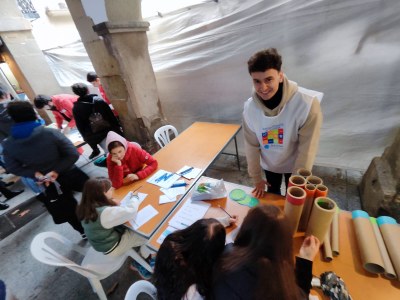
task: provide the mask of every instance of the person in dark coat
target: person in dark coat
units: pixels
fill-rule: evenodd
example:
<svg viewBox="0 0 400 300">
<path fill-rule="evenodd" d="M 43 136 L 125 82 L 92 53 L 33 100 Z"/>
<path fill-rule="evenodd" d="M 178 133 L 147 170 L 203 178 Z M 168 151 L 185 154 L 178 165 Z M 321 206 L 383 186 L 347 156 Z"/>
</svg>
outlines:
<svg viewBox="0 0 400 300">
<path fill-rule="evenodd" d="M 98 146 L 99 144 L 107 154 L 108 153 L 105 143 L 105 139 L 109 131 L 114 131 L 123 136 L 120 123 L 119 122 L 106 102 L 96 94 L 89 94 L 89 90 L 85 83 L 77 83 L 72 86 L 72 91 L 79 97 L 73 108 L 73 113 L 77 127 L 84 140 L 88 143 L 93 150 L 92 154 L 89 157 L 90 160 L 100 154 Z M 102 117 L 109 125 L 102 130 L 95 132 L 92 127 L 90 118 L 93 113 L 99 113 Z"/>
<path fill-rule="evenodd" d="M 44 203 L 56 224 L 67 222 L 85 238 L 83 228 L 75 213 L 77 204 L 76 200 L 73 196 L 73 191 L 82 192 L 84 184 L 89 178 L 85 173 L 75 166 L 75 162 L 79 159 L 79 154 L 72 142 L 56 129 L 48 128 L 44 127 L 37 119 L 37 115 L 31 103 L 27 101 L 14 101 L 8 105 L 7 110 L 8 113 L 15 123 L 11 129 L 11 135 L 3 142 L 5 163 L 6 169 L 10 172 L 19 176 L 35 178 L 39 184 L 43 184 L 45 188 L 45 192 L 36 197 Z"/>
</svg>

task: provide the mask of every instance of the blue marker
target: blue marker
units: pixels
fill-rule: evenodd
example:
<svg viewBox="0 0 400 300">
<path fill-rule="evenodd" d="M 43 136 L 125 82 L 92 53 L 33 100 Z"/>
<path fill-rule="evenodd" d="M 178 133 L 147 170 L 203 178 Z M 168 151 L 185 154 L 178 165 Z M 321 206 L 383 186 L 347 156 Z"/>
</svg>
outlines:
<svg viewBox="0 0 400 300">
<path fill-rule="evenodd" d="M 193 167 L 191 167 L 179 173 L 180 176 L 181 174 L 181 176 L 186 174 L 192 171 L 193 169 Z"/>
<path fill-rule="evenodd" d="M 185 186 L 188 184 L 185 182 L 183 183 L 177 183 L 173 184 L 170 188 L 181 187 Z"/>
</svg>

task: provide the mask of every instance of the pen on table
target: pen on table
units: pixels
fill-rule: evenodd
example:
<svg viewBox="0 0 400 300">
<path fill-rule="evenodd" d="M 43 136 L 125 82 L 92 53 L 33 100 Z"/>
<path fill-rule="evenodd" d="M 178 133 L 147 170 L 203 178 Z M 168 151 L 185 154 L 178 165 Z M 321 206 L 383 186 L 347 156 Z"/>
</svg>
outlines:
<svg viewBox="0 0 400 300">
<path fill-rule="evenodd" d="M 169 188 L 182 187 L 187 185 L 187 183 L 185 182 L 183 183 L 176 183 L 170 186 L 172 187 Z"/>
<path fill-rule="evenodd" d="M 181 174 L 181 176 L 186 174 L 193 170 L 193 167 L 191 167 L 179 173 L 180 176 Z"/>
<path fill-rule="evenodd" d="M 140 186 L 138 187 L 134 190 L 131 192 L 134 193 L 139 190 L 139 189 L 143 187 L 144 186 Z"/>
<path fill-rule="evenodd" d="M 217 206 L 222 210 L 231 218 L 233 218 L 226 210 L 219 205 Z"/>
</svg>

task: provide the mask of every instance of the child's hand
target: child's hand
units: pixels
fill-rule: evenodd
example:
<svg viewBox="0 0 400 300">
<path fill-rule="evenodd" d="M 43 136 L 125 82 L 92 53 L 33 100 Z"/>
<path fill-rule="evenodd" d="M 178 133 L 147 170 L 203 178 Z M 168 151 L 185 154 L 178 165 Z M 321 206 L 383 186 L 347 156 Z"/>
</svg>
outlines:
<svg viewBox="0 0 400 300">
<path fill-rule="evenodd" d="M 319 250 L 320 245 L 320 241 L 316 237 L 311 235 L 311 236 L 306 237 L 299 251 L 299 257 L 312 261 L 313 261 L 315 257 Z"/>
<path fill-rule="evenodd" d="M 239 216 L 237 215 L 232 215 L 232 218 L 229 218 L 229 221 L 230 225 L 237 223 L 237 222 L 239 218 Z"/>
<path fill-rule="evenodd" d="M 119 166 L 123 165 L 122 164 L 121 159 L 120 161 L 117 157 L 113 157 L 112 155 L 111 160 L 112 161 L 118 165 Z"/>
<path fill-rule="evenodd" d="M 139 180 L 139 177 L 135 174 L 128 174 L 126 177 L 128 180 L 133 181 Z"/>
</svg>

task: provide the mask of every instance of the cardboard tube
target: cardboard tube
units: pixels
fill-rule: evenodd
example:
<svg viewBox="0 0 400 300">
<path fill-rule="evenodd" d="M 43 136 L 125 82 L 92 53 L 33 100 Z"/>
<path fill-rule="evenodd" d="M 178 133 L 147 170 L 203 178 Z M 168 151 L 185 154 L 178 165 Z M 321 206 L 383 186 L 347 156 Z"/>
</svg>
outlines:
<svg viewBox="0 0 400 300">
<path fill-rule="evenodd" d="M 284 208 L 284 212 L 288 219 L 292 232 L 292 234 L 296 233 L 303 208 L 304 203 L 306 196 L 306 192 L 300 187 L 293 186 L 288 188 L 286 195 L 286 199 Z"/>
<path fill-rule="evenodd" d="M 332 261 L 333 257 L 330 240 L 330 234 L 329 229 L 324 239 L 323 245 L 324 251 L 324 260 L 329 262 Z"/>
<path fill-rule="evenodd" d="M 307 177 L 312 175 L 312 172 L 310 170 L 303 168 L 299 168 L 296 172 L 296 174 L 305 178 L 307 178 Z"/>
<path fill-rule="evenodd" d="M 366 270 L 372 273 L 385 273 L 384 264 L 382 258 L 369 217 L 368 213 L 364 211 L 360 210 L 356 210 L 352 212 L 352 218 L 354 226 L 356 238 L 360 253 L 363 266 Z"/>
<path fill-rule="evenodd" d="M 299 175 L 293 175 L 289 178 L 288 187 L 295 186 L 302 187 L 303 189 L 306 184 L 306 179 L 303 177 Z"/>
<path fill-rule="evenodd" d="M 385 276 L 389 279 L 395 279 L 397 276 L 392 264 L 387 250 L 381 233 L 378 226 L 376 218 L 370 217 L 370 221 L 372 225 L 376 240 L 382 257 L 385 270 Z"/>
<path fill-rule="evenodd" d="M 334 256 L 338 256 L 339 254 L 339 215 L 340 211 L 338 207 L 334 215 L 331 226 L 331 243 L 332 251 Z"/>
<path fill-rule="evenodd" d="M 400 253 L 399 249 L 400 245 L 400 225 L 396 221 L 396 220 L 390 217 L 380 217 L 376 219 L 383 238 L 390 257 L 391 261 L 396 272 L 398 280 L 400 279 Z"/>
<path fill-rule="evenodd" d="M 298 230 L 302 231 L 306 230 L 309 219 L 313 205 L 314 199 L 314 195 L 316 188 L 314 185 L 310 184 L 306 184 L 305 188 L 304 189 L 306 193 L 306 197 L 301 217 L 299 223 Z"/>
<path fill-rule="evenodd" d="M 321 243 L 323 243 L 325 237 L 330 228 L 331 222 L 335 211 L 337 206 L 335 202 L 329 198 L 321 197 L 314 200 L 313 206 L 307 228 L 306 232 L 306 236 L 313 235 L 318 238 Z"/>
<path fill-rule="evenodd" d="M 317 185 L 319 184 L 323 184 L 323 180 L 320 178 L 316 176 L 312 175 L 310 177 L 309 175 L 306 179 L 309 184 Z"/>
<path fill-rule="evenodd" d="M 314 198 L 323 197 L 327 197 L 328 193 L 328 187 L 326 187 L 326 186 L 322 184 L 318 184 L 317 186 L 316 184 L 316 190 L 314 196 Z"/>
</svg>

